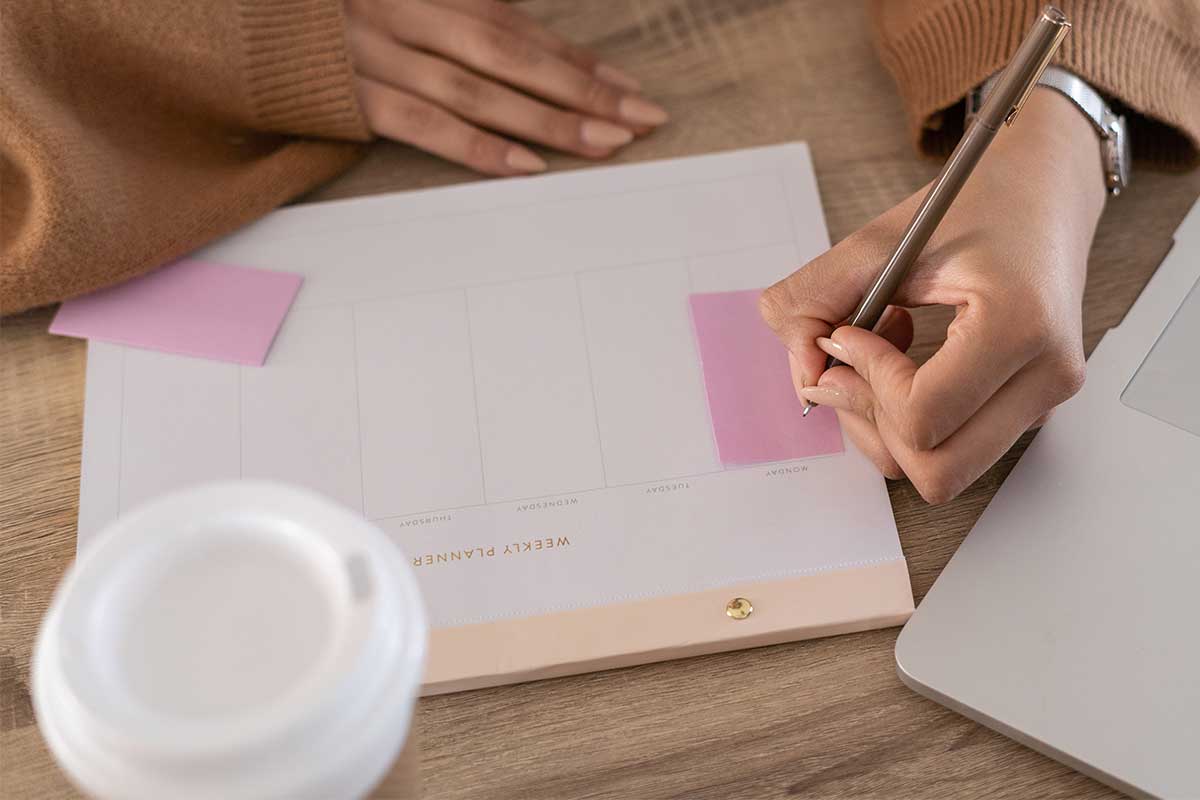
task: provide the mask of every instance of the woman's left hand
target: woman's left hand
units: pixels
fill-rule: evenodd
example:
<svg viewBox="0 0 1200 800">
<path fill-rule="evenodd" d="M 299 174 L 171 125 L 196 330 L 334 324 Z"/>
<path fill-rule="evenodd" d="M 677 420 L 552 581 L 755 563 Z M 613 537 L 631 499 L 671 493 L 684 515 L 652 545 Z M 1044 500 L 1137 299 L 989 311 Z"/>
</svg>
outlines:
<svg viewBox="0 0 1200 800">
<path fill-rule="evenodd" d="M 547 165 L 536 153 L 504 136 L 509 136 L 590 158 L 602 158 L 666 121 L 667 112 L 641 95 L 636 80 L 582 48 L 567 42 L 510 5 L 496 0 L 345 0 L 348 44 L 356 76 L 356 89 L 369 126 L 373 133 L 412 145 L 487 174 L 510 175 L 542 171 Z"/>
</svg>

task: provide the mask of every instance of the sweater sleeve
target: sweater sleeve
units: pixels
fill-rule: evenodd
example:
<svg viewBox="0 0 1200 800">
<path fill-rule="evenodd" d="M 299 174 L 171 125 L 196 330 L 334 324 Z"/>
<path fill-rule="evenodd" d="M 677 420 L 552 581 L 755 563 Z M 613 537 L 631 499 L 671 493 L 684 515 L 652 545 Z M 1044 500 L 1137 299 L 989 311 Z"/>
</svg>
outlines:
<svg viewBox="0 0 1200 800">
<path fill-rule="evenodd" d="M 54 85 L 60 99 L 85 113 L 92 98 L 116 102 L 132 97 L 149 112 L 173 113 L 235 129 L 346 139 L 365 139 L 368 135 L 353 92 L 353 74 L 346 48 L 341 0 L 152 0 L 145 2 L 101 0 L 67 3 L 29 0 L 6 5 L 3 22 L 4 72 Z"/>
<path fill-rule="evenodd" d="M 1160 167 L 1185 170 L 1200 162 L 1200 4 L 1194 0 L 1062 0 L 1057 4 L 1073 25 L 1054 62 L 1079 75 L 1108 96 L 1116 107 L 1128 114 L 1134 157 Z M 1006 65 L 1045 0 L 872 0 L 871 11 L 874 40 L 883 64 L 894 77 L 907 112 L 912 140 L 921 151 L 932 156 L 948 154 L 962 133 L 962 101 L 969 90 Z"/>
<path fill-rule="evenodd" d="M 0 18 L 0 292 L 0 315 L 51 303 L 123 281 L 175 259 L 243 225 L 345 169 L 360 155 L 369 134 L 355 98 L 352 72 L 345 46 L 341 0 L 83 0 L 71 3 L 25 0 L 6 4 Z"/>
</svg>

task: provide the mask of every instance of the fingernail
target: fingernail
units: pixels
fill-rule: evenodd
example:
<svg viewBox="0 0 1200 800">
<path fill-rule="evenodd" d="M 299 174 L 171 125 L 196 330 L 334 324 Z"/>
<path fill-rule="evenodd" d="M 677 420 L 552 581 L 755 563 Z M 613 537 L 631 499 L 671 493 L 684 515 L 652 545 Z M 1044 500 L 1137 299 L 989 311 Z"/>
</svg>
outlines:
<svg viewBox="0 0 1200 800">
<path fill-rule="evenodd" d="M 604 63 L 597 63 L 593 70 L 595 76 L 604 81 L 622 88 L 633 91 L 639 91 L 641 87 L 640 82 L 634 77 L 614 66 Z"/>
<path fill-rule="evenodd" d="M 664 109 L 656 104 L 641 97 L 629 96 L 622 99 L 619 104 L 619 113 L 622 118 L 632 123 L 640 125 L 657 126 L 667 121 L 668 115 Z"/>
<path fill-rule="evenodd" d="M 591 146 L 599 148 L 613 148 L 627 145 L 633 138 L 633 133 L 627 129 L 601 120 L 589 119 L 583 122 L 581 128 L 581 135 L 584 142 Z"/>
<path fill-rule="evenodd" d="M 804 401 L 813 405 L 837 405 L 837 403 L 843 396 L 842 391 L 834 387 L 818 386 L 809 386 L 800 391 L 801 397 Z"/>
<path fill-rule="evenodd" d="M 845 348 L 835 341 L 827 337 L 818 337 L 815 342 L 819 348 L 828 354 L 840 359 L 845 353 Z"/>
<path fill-rule="evenodd" d="M 514 170 L 529 173 L 546 171 L 547 163 L 535 153 L 525 148 L 514 146 L 509 149 L 505 159 L 507 165 Z"/>
</svg>

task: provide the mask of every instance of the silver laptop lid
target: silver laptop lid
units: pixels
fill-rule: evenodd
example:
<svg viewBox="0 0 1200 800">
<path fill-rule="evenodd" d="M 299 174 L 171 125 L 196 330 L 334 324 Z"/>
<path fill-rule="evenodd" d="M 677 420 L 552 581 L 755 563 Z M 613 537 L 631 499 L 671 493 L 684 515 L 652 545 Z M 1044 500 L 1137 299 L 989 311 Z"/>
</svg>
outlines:
<svg viewBox="0 0 1200 800">
<path fill-rule="evenodd" d="M 1108 333 L 1090 360 L 1087 385 L 1041 431 L 898 638 L 896 657 L 901 679 L 918 691 L 1129 793 L 1162 797 L 1200 797 L 1200 486 L 1200 436 L 1189 431 L 1195 407 L 1165 392 L 1186 394 L 1200 386 L 1200 243 L 1200 204 L 1181 227 L 1174 247 L 1122 325 Z"/>
</svg>

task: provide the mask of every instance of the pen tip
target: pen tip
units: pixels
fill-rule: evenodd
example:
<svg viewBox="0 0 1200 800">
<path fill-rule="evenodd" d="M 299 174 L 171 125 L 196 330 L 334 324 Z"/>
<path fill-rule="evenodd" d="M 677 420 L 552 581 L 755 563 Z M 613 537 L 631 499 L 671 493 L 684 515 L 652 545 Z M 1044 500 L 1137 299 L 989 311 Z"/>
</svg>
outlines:
<svg viewBox="0 0 1200 800">
<path fill-rule="evenodd" d="M 807 417 L 808 413 L 814 406 L 810 403 L 806 403 L 803 408 L 802 417 Z"/>
</svg>

